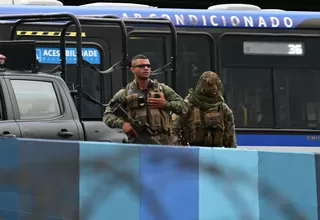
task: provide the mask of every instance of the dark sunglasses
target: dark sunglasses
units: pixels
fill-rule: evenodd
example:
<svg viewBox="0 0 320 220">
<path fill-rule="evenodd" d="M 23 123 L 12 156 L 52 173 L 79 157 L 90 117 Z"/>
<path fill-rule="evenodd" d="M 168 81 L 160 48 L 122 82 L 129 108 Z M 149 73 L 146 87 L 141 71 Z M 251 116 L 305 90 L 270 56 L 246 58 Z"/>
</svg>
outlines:
<svg viewBox="0 0 320 220">
<path fill-rule="evenodd" d="M 144 68 L 147 67 L 147 68 L 151 68 L 151 64 L 141 64 L 137 65 L 132 67 Z"/>
</svg>

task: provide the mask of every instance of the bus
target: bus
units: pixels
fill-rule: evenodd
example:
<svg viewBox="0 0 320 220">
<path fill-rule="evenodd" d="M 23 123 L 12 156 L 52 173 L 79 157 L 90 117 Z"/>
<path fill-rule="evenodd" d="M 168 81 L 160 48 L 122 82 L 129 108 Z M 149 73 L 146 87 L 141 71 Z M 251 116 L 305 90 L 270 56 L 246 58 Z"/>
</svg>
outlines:
<svg viewBox="0 0 320 220">
<path fill-rule="evenodd" d="M 153 70 L 171 64 L 170 68 L 164 69 L 163 73 L 153 76 L 175 89 L 182 97 L 186 96 L 189 88 L 194 88 L 201 73 L 208 70 L 217 72 L 223 81 L 225 100 L 234 112 L 238 144 L 240 148 L 318 151 L 320 146 L 320 63 L 317 59 L 320 55 L 320 12 L 265 10 L 253 5 L 237 4 L 214 5 L 206 9 L 184 9 L 160 8 L 147 5 L 116 3 L 95 3 L 79 6 L 49 5 L 0 5 L 0 13 L 5 14 L 36 14 L 69 12 L 78 17 L 116 16 L 122 19 L 140 19 L 149 18 L 169 20 L 175 27 L 170 29 L 170 25 L 160 25 L 156 23 L 132 25 L 126 22 L 128 58 L 141 53 L 149 57 Z M 83 57 L 97 68 L 102 70 L 108 68 L 121 59 L 124 45 L 121 36 L 121 27 L 114 24 L 97 25 L 93 23 L 82 23 L 82 39 L 84 47 Z M 54 27 L 30 25 L 17 26 L 15 39 L 34 39 L 45 42 L 46 46 L 37 48 L 38 61 L 50 69 L 59 63 L 59 52 L 55 46 L 59 39 L 60 28 Z M 97 74 L 92 72 L 92 68 L 87 68 L 84 85 L 96 99 L 104 103 L 109 101 L 113 94 L 123 87 L 123 81 L 132 81 L 132 74 L 127 70 L 125 77 L 119 69 L 110 74 Z M 67 75 L 75 71 L 72 48 L 75 36 L 71 30 L 67 38 L 70 49 L 67 54 Z M 100 120 L 104 107 L 93 105 L 87 108 L 87 114 Z M 0 41 L 9 39 L 12 25 L 0 24 Z"/>
</svg>

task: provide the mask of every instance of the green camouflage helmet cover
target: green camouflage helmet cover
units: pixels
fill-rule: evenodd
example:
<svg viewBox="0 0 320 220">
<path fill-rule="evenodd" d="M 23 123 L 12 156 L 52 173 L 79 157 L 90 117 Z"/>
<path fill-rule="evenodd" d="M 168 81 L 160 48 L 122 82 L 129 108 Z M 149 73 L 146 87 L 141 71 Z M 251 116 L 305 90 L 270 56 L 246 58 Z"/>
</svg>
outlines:
<svg viewBox="0 0 320 220">
<path fill-rule="evenodd" d="M 215 85 L 217 85 L 218 89 L 218 95 L 222 95 L 222 84 L 220 79 L 218 75 L 214 72 L 210 71 L 205 71 L 200 77 L 197 84 L 195 91 L 197 93 L 208 96 L 212 96 L 213 92 L 212 92 L 214 84 Z"/>
</svg>

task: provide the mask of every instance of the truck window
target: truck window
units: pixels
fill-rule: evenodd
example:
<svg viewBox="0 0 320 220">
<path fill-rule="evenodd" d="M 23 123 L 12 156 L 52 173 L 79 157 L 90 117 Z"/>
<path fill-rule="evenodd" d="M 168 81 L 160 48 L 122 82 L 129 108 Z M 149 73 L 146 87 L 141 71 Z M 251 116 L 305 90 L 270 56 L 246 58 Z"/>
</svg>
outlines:
<svg viewBox="0 0 320 220">
<path fill-rule="evenodd" d="M 11 82 L 13 89 L 17 102 L 20 114 L 20 119 L 24 120 L 33 119 L 51 119 L 59 116 L 63 114 L 62 113 L 54 87 L 52 83 L 43 81 L 21 80 L 11 80 Z"/>
</svg>

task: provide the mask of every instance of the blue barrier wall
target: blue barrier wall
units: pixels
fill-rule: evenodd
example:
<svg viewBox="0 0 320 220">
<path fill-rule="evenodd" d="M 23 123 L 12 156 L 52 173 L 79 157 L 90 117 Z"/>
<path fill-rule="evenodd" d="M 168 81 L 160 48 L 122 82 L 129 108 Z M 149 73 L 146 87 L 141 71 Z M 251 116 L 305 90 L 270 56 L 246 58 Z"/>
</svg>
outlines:
<svg viewBox="0 0 320 220">
<path fill-rule="evenodd" d="M 65 219 L 73 219 L 74 215 L 79 213 L 79 153 L 79 142 L 46 141 L 39 140 L 5 139 L 0 139 L 0 217 L 4 216 L 4 219 L 17 220 L 27 216 L 34 217 L 29 219 L 38 219 L 35 217 L 47 216 L 45 219 L 57 219 L 53 216 L 59 216 L 59 214 L 64 207 L 68 207 L 67 211 L 62 214 Z"/>
<path fill-rule="evenodd" d="M 312 153 L 267 152 L 252 150 L 199 148 L 185 148 L 130 145 L 93 142 L 71 142 L 23 139 L 0 139 L 0 217 L 12 220 L 19 219 L 23 216 L 47 216 L 39 219 L 73 219 L 90 220 L 113 219 L 147 220 L 154 219 L 158 220 L 232 219 L 291 220 L 301 215 L 305 219 L 318 219 L 318 186 L 320 160 L 319 156 Z"/>
</svg>

